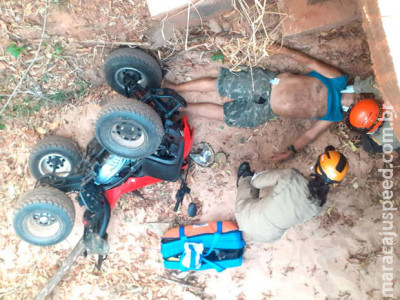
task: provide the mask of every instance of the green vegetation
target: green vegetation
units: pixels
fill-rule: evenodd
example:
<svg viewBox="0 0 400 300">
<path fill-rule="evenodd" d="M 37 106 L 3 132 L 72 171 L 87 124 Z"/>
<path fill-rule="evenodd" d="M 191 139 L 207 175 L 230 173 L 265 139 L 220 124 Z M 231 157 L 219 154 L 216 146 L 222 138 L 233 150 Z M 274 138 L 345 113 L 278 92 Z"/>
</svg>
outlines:
<svg viewBox="0 0 400 300">
<path fill-rule="evenodd" d="M 56 57 L 60 57 L 64 50 L 63 46 L 59 43 L 56 43 L 54 46 L 54 51 L 56 52 L 51 54 L 51 55 L 53 58 Z"/>
<path fill-rule="evenodd" d="M 24 48 L 23 46 L 19 47 L 15 44 L 11 44 L 7 47 L 6 52 L 6 53 L 10 54 L 17 59 L 20 56 L 21 52 L 25 50 L 25 46 Z"/>
<path fill-rule="evenodd" d="M 63 51 L 63 48 L 61 44 L 57 43 L 56 43 L 54 47 L 57 55 L 61 55 Z"/>
<path fill-rule="evenodd" d="M 220 59 L 223 64 L 225 61 L 224 55 L 220 52 L 218 52 L 216 53 L 213 55 L 212 55 L 210 59 L 213 61 L 214 61 L 218 62 Z"/>
<path fill-rule="evenodd" d="M 50 76 L 47 74 L 43 74 L 42 79 L 43 82 L 48 83 L 50 80 Z"/>
<path fill-rule="evenodd" d="M 2 118 L 0 115 L 0 130 L 2 130 L 6 129 L 6 125 L 2 123 Z"/>
<path fill-rule="evenodd" d="M 61 90 L 41 96 L 30 95 L 21 99 L 17 101 L 11 106 L 6 115 L 9 117 L 28 117 L 34 112 L 39 112 L 42 107 L 47 109 L 51 106 L 60 105 L 71 102 L 73 100 L 85 96 L 88 92 L 90 87 L 90 83 L 83 81 L 76 81 L 73 90 Z M 50 77 L 46 77 L 43 74 L 42 81 L 50 80 Z M 5 128 L 4 124 L 2 128 L 1 118 L 0 121 L 0 130 Z"/>
</svg>

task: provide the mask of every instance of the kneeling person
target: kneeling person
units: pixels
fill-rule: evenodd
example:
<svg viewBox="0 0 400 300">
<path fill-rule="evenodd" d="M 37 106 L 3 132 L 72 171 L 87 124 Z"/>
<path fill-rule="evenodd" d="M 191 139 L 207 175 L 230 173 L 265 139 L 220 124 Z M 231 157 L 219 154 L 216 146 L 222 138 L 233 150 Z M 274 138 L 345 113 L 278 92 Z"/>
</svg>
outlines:
<svg viewBox="0 0 400 300">
<path fill-rule="evenodd" d="M 332 146 L 328 146 L 323 154 L 319 156 L 314 171 L 310 178 L 306 178 L 297 169 L 273 170 L 265 171 L 254 175 L 248 163 L 243 163 L 239 166 L 238 175 L 238 190 L 235 207 L 235 214 L 240 229 L 256 241 L 263 242 L 273 242 L 279 239 L 286 230 L 298 224 L 304 223 L 320 213 L 323 209 L 331 184 L 337 184 L 342 181 L 348 170 L 348 162 L 344 155 L 337 151 Z M 273 187 L 271 194 L 263 198 L 258 198 L 259 190 L 266 187 Z"/>
<path fill-rule="evenodd" d="M 361 140 L 363 148 L 366 152 L 373 154 L 378 153 L 382 153 L 384 149 L 382 148 L 385 146 L 385 152 L 388 152 L 387 149 L 394 151 L 400 154 L 400 142 L 391 125 L 389 120 L 393 120 L 393 112 L 385 110 L 385 105 L 374 99 L 363 99 L 350 107 L 346 114 L 346 122 L 349 128 L 360 133 L 361 133 Z"/>
</svg>

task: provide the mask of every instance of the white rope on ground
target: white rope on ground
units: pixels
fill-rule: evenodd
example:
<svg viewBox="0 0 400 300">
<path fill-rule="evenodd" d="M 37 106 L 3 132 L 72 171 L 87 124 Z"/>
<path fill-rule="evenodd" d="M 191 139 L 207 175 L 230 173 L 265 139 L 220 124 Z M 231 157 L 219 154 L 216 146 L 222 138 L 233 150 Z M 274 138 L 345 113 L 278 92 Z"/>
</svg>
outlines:
<svg viewBox="0 0 400 300">
<path fill-rule="evenodd" d="M 189 28 L 190 18 L 190 10 L 192 6 L 194 10 L 195 10 L 198 15 L 200 20 L 201 27 L 203 30 L 203 21 L 200 13 L 196 7 L 193 3 L 192 1 L 188 1 L 187 14 L 186 34 L 185 39 L 185 51 L 189 51 L 190 50 L 188 47 Z"/>
<path fill-rule="evenodd" d="M 30 64 L 21 77 L 19 81 L 13 91 L 8 98 L 6 102 L 0 111 L 0 117 L 4 111 L 8 106 L 11 102 L 12 98 L 16 95 L 18 90 L 20 86 L 31 69 L 36 61 L 41 48 L 44 37 L 46 27 L 47 19 L 48 4 L 48 0 L 45 0 L 45 8 L 43 24 L 41 35 L 39 43 L 38 48 L 33 59 Z"/>
</svg>

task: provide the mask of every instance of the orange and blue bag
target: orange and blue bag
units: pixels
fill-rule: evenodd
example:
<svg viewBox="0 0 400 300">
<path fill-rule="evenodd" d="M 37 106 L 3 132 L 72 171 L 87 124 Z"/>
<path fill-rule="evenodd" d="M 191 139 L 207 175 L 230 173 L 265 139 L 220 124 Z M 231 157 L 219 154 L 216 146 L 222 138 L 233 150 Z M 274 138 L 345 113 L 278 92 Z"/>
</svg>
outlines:
<svg viewBox="0 0 400 300">
<path fill-rule="evenodd" d="M 164 267 L 168 269 L 174 269 L 182 271 L 214 269 L 220 272 L 228 268 L 237 267 L 242 264 L 245 243 L 242 237 L 242 234 L 235 222 L 227 221 L 221 222 L 212 222 L 204 224 L 186 226 L 173 228 L 167 231 L 161 238 L 161 252 L 164 262 Z"/>
</svg>

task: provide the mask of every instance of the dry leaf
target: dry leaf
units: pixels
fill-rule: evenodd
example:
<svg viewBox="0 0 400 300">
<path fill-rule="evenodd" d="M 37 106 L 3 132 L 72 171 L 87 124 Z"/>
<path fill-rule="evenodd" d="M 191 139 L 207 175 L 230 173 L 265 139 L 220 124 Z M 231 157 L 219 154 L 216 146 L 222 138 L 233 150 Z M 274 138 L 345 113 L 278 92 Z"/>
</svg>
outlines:
<svg viewBox="0 0 400 300">
<path fill-rule="evenodd" d="M 47 132 L 47 130 L 42 127 L 36 127 L 35 130 L 40 134 L 46 134 Z"/>
</svg>

